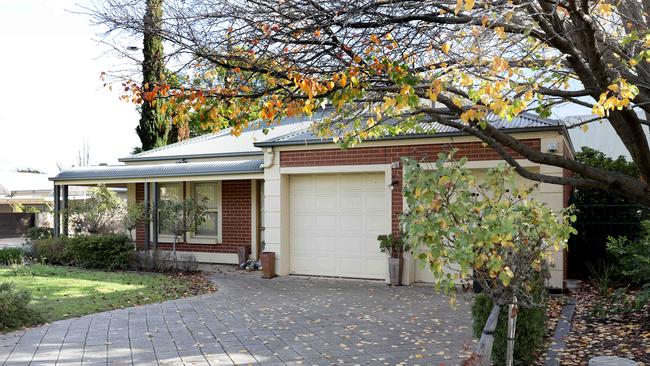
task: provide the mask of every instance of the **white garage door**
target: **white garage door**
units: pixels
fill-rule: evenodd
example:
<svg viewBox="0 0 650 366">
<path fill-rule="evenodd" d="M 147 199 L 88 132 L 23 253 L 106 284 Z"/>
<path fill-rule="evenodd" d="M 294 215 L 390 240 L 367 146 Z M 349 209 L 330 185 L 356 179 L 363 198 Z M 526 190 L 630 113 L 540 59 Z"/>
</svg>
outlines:
<svg viewBox="0 0 650 366">
<path fill-rule="evenodd" d="M 387 257 L 379 251 L 377 235 L 390 233 L 389 192 L 383 173 L 362 174 L 295 175 L 290 178 L 290 266 L 292 274 L 331 276 L 357 278 L 384 279 L 387 269 Z"/>
</svg>

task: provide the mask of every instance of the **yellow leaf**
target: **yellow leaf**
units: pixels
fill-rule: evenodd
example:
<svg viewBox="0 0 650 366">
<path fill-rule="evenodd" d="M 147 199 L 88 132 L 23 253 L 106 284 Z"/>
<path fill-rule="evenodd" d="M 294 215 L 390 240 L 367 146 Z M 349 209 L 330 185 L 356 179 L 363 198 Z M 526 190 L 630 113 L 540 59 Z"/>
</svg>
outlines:
<svg viewBox="0 0 650 366">
<path fill-rule="evenodd" d="M 451 47 L 449 43 L 445 42 L 446 43 L 443 43 L 441 47 L 442 51 L 446 54 L 450 51 L 450 47 Z"/>
<path fill-rule="evenodd" d="M 584 132 L 587 132 L 589 128 L 588 124 L 585 124 L 581 126 L 581 130 Z"/>
<path fill-rule="evenodd" d="M 465 10 L 468 11 L 472 10 L 475 4 L 475 0 L 467 0 L 465 4 Z"/>
<path fill-rule="evenodd" d="M 456 5 L 454 10 L 454 14 L 457 15 L 460 11 L 462 8 L 463 4 L 463 0 L 457 0 Z"/>
</svg>

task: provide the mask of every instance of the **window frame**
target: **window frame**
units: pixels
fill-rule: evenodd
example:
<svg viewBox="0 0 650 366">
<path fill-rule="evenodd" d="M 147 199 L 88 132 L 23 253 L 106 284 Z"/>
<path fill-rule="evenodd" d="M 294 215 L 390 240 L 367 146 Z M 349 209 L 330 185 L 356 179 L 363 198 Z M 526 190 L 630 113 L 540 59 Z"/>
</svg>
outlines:
<svg viewBox="0 0 650 366">
<path fill-rule="evenodd" d="M 189 243 L 206 244 L 222 243 L 222 234 L 223 230 L 222 225 L 223 220 L 222 219 L 223 208 L 222 203 L 222 181 L 197 181 L 195 182 L 188 182 L 187 193 L 190 198 L 195 199 L 195 186 L 203 184 L 214 184 L 216 191 L 216 208 L 206 210 L 206 212 L 217 212 L 216 218 L 217 222 L 216 228 L 217 230 L 217 235 L 198 235 L 194 232 L 187 233 L 187 239 Z"/>
<path fill-rule="evenodd" d="M 161 192 L 164 185 L 165 186 L 176 185 L 180 186 L 181 198 L 183 200 L 185 195 L 184 192 L 184 187 L 183 182 L 158 182 L 157 187 L 158 192 L 156 194 L 158 198 L 157 206 L 159 207 L 161 202 L 163 201 Z M 159 218 L 161 213 L 157 212 L 158 218 L 157 223 L 158 221 L 158 227 L 152 229 L 157 230 L 158 236 L 158 241 L 168 243 L 166 242 L 172 243 L 174 239 L 174 235 L 166 233 L 161 232 L 160 226 L 160 222 Z"/>
</svg>

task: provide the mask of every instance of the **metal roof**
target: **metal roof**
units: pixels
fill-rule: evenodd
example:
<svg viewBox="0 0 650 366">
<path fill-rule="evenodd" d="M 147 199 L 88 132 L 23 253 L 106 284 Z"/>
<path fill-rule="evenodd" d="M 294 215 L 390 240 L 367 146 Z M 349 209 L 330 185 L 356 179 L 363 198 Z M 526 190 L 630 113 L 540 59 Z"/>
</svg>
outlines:
<svg viewBox="0 0 650 366">
<path fill-rule="evenodd" d="M 198 176 L 213 175 L 258 173 L 264 172 L 261 167 L 263 163 L 263 159 L 255 160 L 200 162 L 155 164 L 149 165 L 125 165 L 103 166 L 83 167 L 68 169 L 49 179 L 55 181 L 70 181 L 104 179 L 145 178 Z"/>
<path fill-rule="evenodd" d="M 187 159 L 234 156 L 260 156 L 264 153 L 253 144 L 294 132 L 303 130 L 317 120 L 321 119 L 326 111 L 319 110 L 310 117 L 306 116 L 284 118 L 276 124 L 269 126 L 254 122 L 238 136 L 232 135 L 229 129 L 196 137 L 186 140 L 119 159 L 122 162 L 149 161 L 172 160 L 183 158 Z"/>
<path fill-rule="evenodd" d="M 559 121 L 540 117 L 531 113 L 522 113 L 509 121 L 492 114 L 488 115 L 486 119 L 488 123 L 495 127 L 513 132 L 551 130 L 564 129 L 564 124 Z M 263 147 L 310 144 L 331 143 L 332 139 L 321 139 L 310 125 L 306 128 L 261 142 L 255 143 L 255 146 Z M 454 128 L 435 122 L 425 122 L 419 123 L 418 128 L 401 135 L 382 137 L 374 140 L 388 140 L 412 138 L 423 138 L 440 137 L 452 135 L 464 135 L 467 134 Z"/>
</svg>

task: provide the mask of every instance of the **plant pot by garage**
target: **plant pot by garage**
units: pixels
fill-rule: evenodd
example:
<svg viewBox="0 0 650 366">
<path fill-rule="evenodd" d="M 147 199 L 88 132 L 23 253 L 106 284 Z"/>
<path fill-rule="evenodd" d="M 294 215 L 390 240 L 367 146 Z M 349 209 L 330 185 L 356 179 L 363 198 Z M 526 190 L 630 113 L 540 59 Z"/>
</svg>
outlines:
<svg viewBox="0 0 650 366">
<path fill-rule="evenodd" d="M 394 286 L 400 286 L 402 281 L 402 272 L 404 261 L 403 257 L 396 258 L 394 257 L 388 257 L 390 284 Z"/>
<path fill-rule="evenodd" d="M 275 277 L 275 252 L 262 252 L 261 255 L 262 272 L 263 272 L 262 278 L 266 278 L 269 279 Z"/>
</svg>

